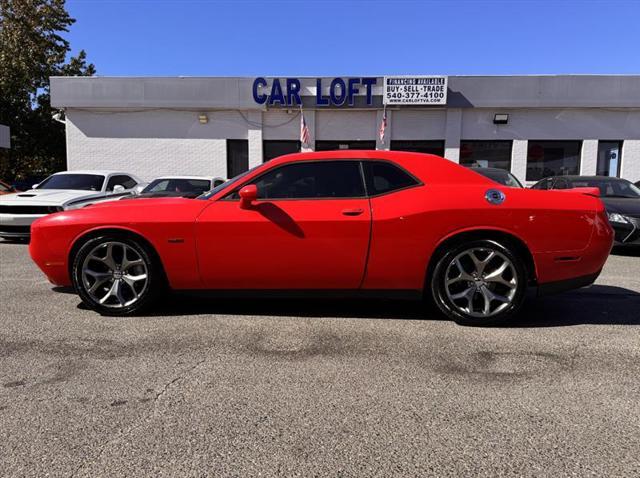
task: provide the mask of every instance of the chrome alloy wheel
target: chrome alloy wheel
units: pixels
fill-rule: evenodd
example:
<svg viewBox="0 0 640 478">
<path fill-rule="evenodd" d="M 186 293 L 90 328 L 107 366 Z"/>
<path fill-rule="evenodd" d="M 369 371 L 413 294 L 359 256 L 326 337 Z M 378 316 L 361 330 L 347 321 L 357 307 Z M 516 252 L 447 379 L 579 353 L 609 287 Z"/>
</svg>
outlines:
<svg viewBox="0 0 640 478">
<path fill-rule="evenodd" d="M 515 266 L 510 259 L 500 252 L 487 248 L 476 247 L 466 250 L 455 256 L 448 266 L 445 275 L 445 291 L 453 306 L 463 313 L 476 318 L 486 318 L 496 315 L 511 305 L 517 292 L 518 282 Z"/>
<path fill-rule="evenodd" d="M 132 305 L 141 297 L 148 287 L 148 272 L 147 265 L 138 251 L 129 245 L 116 241 L 109 241 L 98 245 L 92 249 L 86 257 L 82 265 L 82 283 L 86 292 L 94 301 L 103 306 L 111 308 L 120 308 Z"/>
</svg>

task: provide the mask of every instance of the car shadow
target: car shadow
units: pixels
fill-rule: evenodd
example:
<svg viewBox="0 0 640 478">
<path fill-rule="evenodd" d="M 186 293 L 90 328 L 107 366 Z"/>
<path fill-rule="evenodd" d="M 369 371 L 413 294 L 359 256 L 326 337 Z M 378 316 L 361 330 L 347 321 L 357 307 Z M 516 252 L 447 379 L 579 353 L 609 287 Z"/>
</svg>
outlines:
<svg viewBox="0 0 640 478">
<path fill-rule="evenodd" d="M 611 252 L 612 255 L 620 256 L 635 257 L 640 257 L 640 245 L 626 245 L 622 246 L 614 246 Z"/>
<path fill-rule="evenodd" d="M 640 293 L 622 287 L 603 285 L 595 285 L 590 287 L 527 301 L 522 309 L 518 320 L 514 321 L 513 326 L 518 327 L 549 327 L 579 325 L 640 325 Z"/>
<path fill-rule="evenodd" d="M 216 298 L 180 293 L 173 293 L 154 309 L 139 315 L 149 317 L 173 316 L 218 315 L 273 317 L 415 320 L 448 320 L 432 306 L 424 302 L 407 300 L 299 298 L 295 299 L 235 298 Z M 603 285 L 595 285 L 591 287 L 542 298 L 528 297 L 518 317 L 507 327 L 518 328 L 534 328 L 582 325 L 640 325 L 640 293 L 625 288 Z M 58 292 L 68 293 L 67 289 Z"/>
<path fill-rule="evenodd" d="M 421 320 L 428 316 L 436 319 L 441 318 L 434 312 L 424 303 L 419 301 L 405 300 L 326 298 L 296 298 L 292 299 L 272 298 L 255 298 L 249 297 L 237 298 L 216 298 L 178 293 L 173 293 L 162 306 L 150 311 L 147 315 L 153 316 L 210 315 L 232 315 L 274 317 L 337 318 L 387 319 L 406 320 Z"/>
</svg>

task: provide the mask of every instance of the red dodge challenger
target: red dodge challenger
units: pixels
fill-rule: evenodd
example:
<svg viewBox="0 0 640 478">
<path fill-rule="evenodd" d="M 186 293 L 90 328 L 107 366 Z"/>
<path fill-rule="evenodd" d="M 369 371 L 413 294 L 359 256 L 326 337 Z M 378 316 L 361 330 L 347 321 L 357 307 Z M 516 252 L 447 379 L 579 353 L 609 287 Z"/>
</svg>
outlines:
<svg viewBox="0 0 640 478">
<path fill-rule="evenodd" d="M 304 292 L 351 294 L 431 296 L 443 314 L 461 323 L 480 325 L 503 322 L 513 316 L 522 305 L 527 287 L 535 287 L 540 294 L 581 287 L 595 282 L 612 247 L 613 234 L 597 191 L 586 188 L 563 191 L 531 190 L 504 186 L 441 157 L 414 153 L 375 151 L 333 151 L 288 155 L 272 160 L 236 177 L 196 199 L 170 198 L 111 202 L 53 214 L 37 220 L 31 228 L 31 257 L 55 285 L 73 285 L 85 304 L 104 315 L 133 314 L 152 304 L 167 287 L 176 290 L 218 290 L 288 294 Z"/>
</svg>

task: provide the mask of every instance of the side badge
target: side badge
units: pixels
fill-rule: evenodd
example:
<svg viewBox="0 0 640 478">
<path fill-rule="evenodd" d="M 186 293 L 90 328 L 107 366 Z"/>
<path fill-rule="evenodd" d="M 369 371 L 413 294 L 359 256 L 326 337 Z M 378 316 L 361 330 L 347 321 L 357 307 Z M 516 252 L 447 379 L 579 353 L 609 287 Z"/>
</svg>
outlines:
<svg viewBox="0 0 640 478">
<path fill-rule="evenodd" d="M 502 191 L 495 189 L 489 189 L 485 194 L 485 198 L 490 204 L 499 205 L 503 203 L 506 197 L 505 195 Z"/>
</svg>

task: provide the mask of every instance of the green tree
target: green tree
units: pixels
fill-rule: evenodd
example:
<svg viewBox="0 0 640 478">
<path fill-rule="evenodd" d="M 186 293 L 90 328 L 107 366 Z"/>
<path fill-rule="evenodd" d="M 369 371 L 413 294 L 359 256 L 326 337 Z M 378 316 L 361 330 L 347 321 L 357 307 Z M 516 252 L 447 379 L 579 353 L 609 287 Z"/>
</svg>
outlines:
<svg viewBox="0 0 640 478">
<path fill-rule="evenodd" d="M 96 74 L 94 65 L 87 62 L 84 50 L 74 57 L 69 58 L 70 43 L 61 36 L 75 21 L 65 9 L 65 0 L 0 0 L 0 124 L 8 125 L 11 129 L 12 149 L 0 149 L 0 176 L 10 180 L 34 174 L 44 175 L 64 168 L 66 151 L 64 125 L 51 119 L 54 112 L 50 106 L 49 76 L 90 76 Z"/>
</svg>

